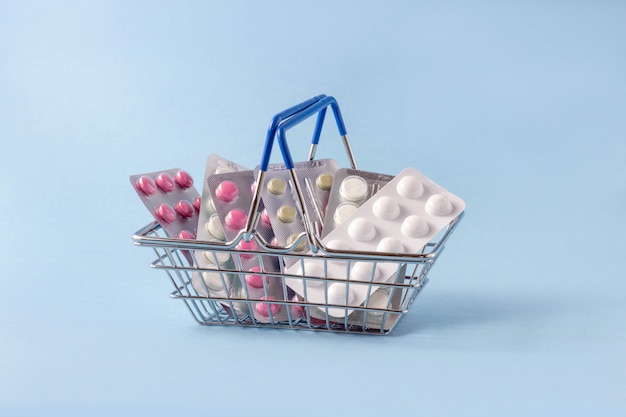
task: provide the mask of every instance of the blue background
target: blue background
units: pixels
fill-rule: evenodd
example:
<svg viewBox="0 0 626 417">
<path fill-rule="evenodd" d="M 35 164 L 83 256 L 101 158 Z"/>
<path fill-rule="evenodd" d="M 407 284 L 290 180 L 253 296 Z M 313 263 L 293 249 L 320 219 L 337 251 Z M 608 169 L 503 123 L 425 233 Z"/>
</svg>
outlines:
<svg viewBox="0 0 626 417">
<path fill-rule="evenodd" d="M 626 3 L 618 1 L 438 2 L 388 1 L 242 2 L 0 1 L 0 416 L 151 414 L 288 415 L 585 415 L 622 416 L 626 414 L 626 287 L 625 279 L 626 135 Z M 394 174 L 412 165 L 466 201 L 467 214 L 430 276 L 431 281 L 394 333 L 384 338 L 263 329 L 207 328 L 196 324 L 182 303 L 168 299 L 171 284 L 164 273 L 149 269 L 153 251 L 132 246 L 131 234 L 152 220 L 129 184 L 128 175 L 174 167 L 186 168 L 197 179 L 203 175 L 206 155 L 216 153 L 250 167 L 258 164 L 266 128 L 274 113 L 319 93 L 333 95 L 340 103 L 359 168 Z M 318 155 L 346 163 L 335 130 L 328 125 Z M 310 123 L 291 138 L 294 158 L 305 159 Z"/>
</svg>

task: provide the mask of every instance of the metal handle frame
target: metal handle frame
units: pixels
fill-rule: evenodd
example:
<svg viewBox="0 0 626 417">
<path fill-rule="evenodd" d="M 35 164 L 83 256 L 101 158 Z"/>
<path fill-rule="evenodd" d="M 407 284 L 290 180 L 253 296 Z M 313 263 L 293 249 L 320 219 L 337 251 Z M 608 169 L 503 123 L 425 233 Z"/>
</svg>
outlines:
<svg viewBox="0 0 626 417">
<path fill-rule="evenodd" d="M 299 184 L 286 138 L 286 131 L 314 115 L 318 115 L 314 131 L 309 154 L 309 160 L 313 160 L 319 141 L 327 109 L 330 105 L 332 111 L 349 160 L 352 168 L 356 170 L 357 166 L 347 137 L 347 133 L 339 106 L 335 98 L 330 96 L 320 95 L 280 113 L 274 116 L 268 132 L 255 186 L 255 191 L 249 212 L 248 219 L 244 232 L 244 239 L 249 241 L 254 226 L 258 220 L 258 209 L 260 202 L 260 195 L 264 182 L 266 172 L 268 168 L 274 141 L 277 140 L 281 151 L 286 168 L 289 172 L 303 220 L 307 241 L 312 252 L 316 253 L 320 244 L 319 238 L 312 232 L 315 230 L 305 205 L 303 193 Z M 297 107 L 299 111 L 288 112 Z"/>
</svg>

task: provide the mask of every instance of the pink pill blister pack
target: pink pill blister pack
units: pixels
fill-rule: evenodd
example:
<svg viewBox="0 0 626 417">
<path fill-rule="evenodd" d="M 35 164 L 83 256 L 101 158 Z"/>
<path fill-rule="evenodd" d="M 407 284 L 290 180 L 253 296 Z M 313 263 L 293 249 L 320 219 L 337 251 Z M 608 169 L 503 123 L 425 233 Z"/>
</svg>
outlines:
<svg viewBox="0 0 626 417">
<path fill-rule="evenodd" d="M 225 159 L 215 154 L 208 155 L 205 171 L 205 181 L 203 182 L 202 197 L 202 202 L 199 215 L 198 224 L 197 240 L 216 241 L 225 241 L 226 237 L 222 224 L 217 214 L 208 183 L 208 178 L 215 174 L 222 174 L 243 171 L 248 169 L 233 162 Z"/>
<path fill-rule="evenodd" d="M 382 187 L 392 180 L 394 176 L 355 169 L 341 168 L 335 173 L 333 185 L 331 189 L 323 225 L 322 236 L 323 238 L 338 226 L 344 222 L 366 201 L 372 196 Z"/>
<path fill-rule="evenodd" d="M 223 174 L 247 170 L 247 168 L 234 162 L 228 160 L 216 154 L 212 154 L 207 157 L 198 222 L 197 235 L 196 240 L 201 241 L 225 241 L 226 237 L 212 198 L 207 179 L 214 174 Z M 205 296 L 227 297 L 231 293 L 239 290 L 232 287 L 238 283 L 232 279 L 232 274 L 221 273 L 218 269 L 234 267 L 232 257 L 226 253 L 195 251 L 196 264 L 201 268 L 206 269 L 201 273 L 195 270 L 192 275 L 192 284 L 194 288 L 200 295 Z M 207 269 L 215 269 L 217 272 L 205 271 Z"/>
<path fill-rule="evenodd" d="M 464 210 L 465 206 L 463 200 L 443 188 L 414 168 L 406 168 L 368 200 L 343 223 L 323 238 L 323 244 L 330 248 L 351 251 L 362 251 L 374 253 L 409 254 L 417 253 L 435 236 Z M 387 282 L 395 277 L 397 266 L 391 263 L 364 261 L 353 262 L 337 261 L 328 261 L 326 265 L 328 278 L 347 280 L 347 282 L 327 282 L 290 278 L 285 281 L 295 292 L 313 302 L 318 303 L 345 306 L 359 306 L 366 300 L 370 292 L 379 288 L 368 283 Z M 286 272 L 291 275 L 324 276 L 324 260 L 309 259 L 290 267 Z M 342 317 L 353 312 L 347 308 L 328 308 L 329 314 L 335 317 Z M 363 283 L 351 282 L 354 280 L 366 282 Z"/>
<path fill-rule="evenodd" d="M 198 215 L 201 203 L 199 194 L 193 186 L 193 179 L 186 171 L 177 168 L 167 170 L 129 176 L 131 183 L 145 205 L 169 237 L 184 239 L 195 239 L 198 221 Z"/>
<path fill-rule="evenodd" d="M 303 220 L 295 195 L 290 174 L 283 164 L 273 164 L 268 167 L 265 177 L 264 187 L 261 191 L 261 196 L 276 237 L 275 245 L 285 247 L 292 245 L 298 236 L 305 231 Z M 294 167 L 300 188 L 304 195 L 305 208 L 311 217 L 311 223 L 316 222 L 322 227 L 324 215 L 335 173 L 338 168 L 337 163 L 331 159 L 320 159 L 295 163 Z M 296 251 L 303 251 L 305 242 L 301 240 L 302 244 L 296 248 Z"/>
<path fill-rule="evenodd" d="M 282 278 L 271 274 L 280 271 L 277 257 L 269 255 L 248 254 L 247 251 L 257 251 L 261 249 L 255 239 L 248 241 L 240 240 L 236 247 L 237 253 L 234 257 L 237 270 L 250 272 L 246 274 L 240 274 L 232 279 L 233 296 L 251 300 L 274 300 L 283 301 L 287 299 L 283 286 Z M 249 170 L 210 175 L 207 179 L 208 187 L 212 197 L 217 214 L 223 226 L 225 239 L 229 241 L 235 239 L 241 231 L 245 228 L 254 192 L 255 176 L 254 171 Z M 252 312 L 257 320 L 261 322 L 282 321 L 288 318 L 286 307 L 280 304 L 252 303 Z M 268 218 L 265 214 L 261 204 L 262 212 L 255 229 L 266 244 L 274 240 L 274 233 Z"/>
</svg>

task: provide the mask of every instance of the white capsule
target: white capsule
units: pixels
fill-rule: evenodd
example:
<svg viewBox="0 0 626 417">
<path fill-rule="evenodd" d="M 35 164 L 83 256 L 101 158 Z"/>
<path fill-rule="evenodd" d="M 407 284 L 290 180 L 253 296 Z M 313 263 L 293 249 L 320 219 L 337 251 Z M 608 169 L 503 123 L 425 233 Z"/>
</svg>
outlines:
<svg viewBox="0 0 626 417">
<path fill-rule="evenodd" d="M 372 209 L 373 212 L 376 217 L 386 220 L 391 220 L 395 219 L 399 216 L 400 212 L 400 208 L 397 201 L 393 198 L 388 196 L 382 196 L 373 204 Z"/>
<path fill-rule="evenodd" d="M 451 213 L 453 209 L 452 202 L 445 196 L 441 194 L 434 194 L 426 201 L 425 208 L 426 212 L 434 216 L 445 216 Z"/>
<path fill-rule="evenodd" d="M 364 218 L 360 217 L 360 218 L 355 219 L 349 224 L 348 229 L 348 235 L 352 238 L 361 242 L 369 242 L 374 238 L 376 234 L 376 230 L 374 224 L 368 220 Z"/>
<path fill-rule="evenodd" d="M 399 181 L 396 187 L 396 191 L 402 196 L 406 198 L 413 199 L 417 199 L 423 195 L 424 189 L 422 182 L 418 178 L 411 176 L 406 176 Z"/>
</svg>

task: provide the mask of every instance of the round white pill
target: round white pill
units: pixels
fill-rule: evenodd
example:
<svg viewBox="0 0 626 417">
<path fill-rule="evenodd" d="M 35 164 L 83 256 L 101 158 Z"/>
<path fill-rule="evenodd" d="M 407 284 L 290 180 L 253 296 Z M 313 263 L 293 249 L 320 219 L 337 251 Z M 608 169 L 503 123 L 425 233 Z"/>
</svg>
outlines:
<svg viewBox="0 0 626 417">
<path fill-rule="evenodd" d="M 389 304 L 389 288 L 381 288 L 377 290 L 377 291 L 370 295 L 370 297 L 367 303 L 367 307 L 370 308 L 387 309 Z M 378 318 L 385 313 L 382 311 L 368 311 L 368 315 L 371 315 Z"/>
<path fill-rule="evenodd" d="M 322 262 L 309 261 L 304 263 L 304 270 L 301 266 L 298 270 L 297 274 L 303 276 L 314 278 L 324 278 L 324 266 Z M 323 285 L 323 281 L 315 279 L 305 279 L 306 286 L 313 287 L 320 287 Z"/>
<path fill-rule="evenodd" d="M 350 249 L 349 245 L 345 242 L 338 239 L 334 239 L 325 244 L 327 248 L 339 251 L 349 251 Z M 331 265 L 339 269 L 344 273 L 346 273 L 348 266 L 348 261 L 340 260 L 336 260 L 332 258 L 328 260 L 328 265 Z"/>
<path fill-rule="evenodd" d="M 365 218 L 360 217 L 355 219 L 349 224 L 348 229 L 348 235 L 352 238 L 361 242 L 369 242 L 375 237 L 376 233 L 376 229 L 373 223 Z"/>
<path fill-rule="evenodd" d="M 388 196 L 382 196 L 373 204 L 372 209 L 373 212 L 376 217 L 386 220 L 391 220 L 395 219 L 399 216 L 400 212 L 400 208 L 397 201 L 393 198 Z"/>
<path fill-rule="evenodd" d="M 367 182 L 362 178 L 358 176 L 347 176 L 342 182 L 340 186 L 339 192 L 342 197 L 347 200 L 352 201 L 359 201 L 364 199 L 367 195 L 368 189 Z"/>
<path fill-rule="evenodd" d="M 361 281 L 375 281 L 379 278 L 380 273 L 379 269 L 374 267 L 374 264 L 369 262 L 357 262 L 353 264 L 350 276 L 350 279 Z"/>
<path fill-rule="evenodd" d="M 417 178 L 413 176 L 406 176 L 399 181 L 396 187 L 396 191 L 402 196 L 406 198 L 413 199 L 417 199 L 423 195 L 424 189 L 422 182 Z"/>
<path fill-rule="evenodd" d="M 205 206 L 206 210 L 211 214 L 216 213 L 216 209 L 213 200 L 210 198 L 209 197 L 206 201 Z"/>
<path fill-rule="evenodd" d="M 452 202 L 445 196 L 441 194 L 434 194 L 426 201 L 425 208 L 426 212 L 434 216 L 445 216 L 451 213 L 453 209 Z"/>
<path fill-rule="evenodd" d="M 429 231 L 429 225 L 421 216 L 417 215 L 411 215 L 406 218 L 403 222 L 401 226 L 401 232 L 406 236 L 413 238 L 419 238 L 425 236 Z"/>
<path fill-rule="evenodd" d="M 334 239 L 326 243 L 326 248 L 342 251 L 346 251 L 350 249 L 349 245 L 345 242 L 338 239 Z"/>
<path fill-rule="evenodd" d="M 191 283 L 194 289 L 199 295 L 203 296 L 207 296 L 208 294 L 204 285 L 202 282 L 202 278 L 197 274 L 194 273 L 192 277 Z"/>
<path fill-rule="evenodd" d="M 204 251 L 205 258 L 208 262 L 215 265 L 217 260 L 218 265 L 222 266 L 223 265 L 229 260 L 230 260 L 230 256 L 228 253 L 224 252 L 214 252 L 206 251 L 205 253 Z"/>
<path fill-rule="evenodd" d="M 346 202 L 338 205 L 333 216 L 333 219 L 336 225 L 339 225 L 346 221 L 359 207 L 359 206 L 353 203 Z"/>
<path fill-rule="evenodd" d="M 219 273 L 202 272 L 204 282 L 209 290 L 214 291 L 220 291 L 225 290 Z"/>
<path fill-rule="evenodd" d="M 394 253 L 404 253 L 405 249 L 403 243 L 397 239 L 393 237 L 384 237 L 378 244 L 376 250 L 377 252 Z"/>
<path fill-rule="evenodd" d="M 327 296 L 328 304 L 333 304 L 345 306 L 348 306 L 353 304 L 356 297 L 352 287 L 349 287 L 345 284 L 339 283 L 335 283 L 328 286 Z"/>
<path fill-rule="evenodd" d="M 215 174 L 219 174 L 235 172 L 235 169 L 232 167 L 228 165 L 220 165 L 222 166 L 218 166 L 215 170 Z"/>
<path fill-rule="evenodd" d="M 216 239 L 221 241 L 225 241 L 226 239 L 221 223 L 217 214 L 215 214 L 210 217 L 209 221 L 205 223 L 206 228 L 210 235 Z"/>
</svg>

